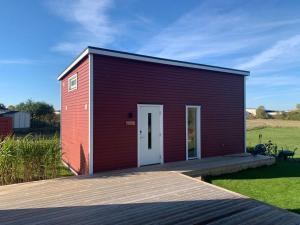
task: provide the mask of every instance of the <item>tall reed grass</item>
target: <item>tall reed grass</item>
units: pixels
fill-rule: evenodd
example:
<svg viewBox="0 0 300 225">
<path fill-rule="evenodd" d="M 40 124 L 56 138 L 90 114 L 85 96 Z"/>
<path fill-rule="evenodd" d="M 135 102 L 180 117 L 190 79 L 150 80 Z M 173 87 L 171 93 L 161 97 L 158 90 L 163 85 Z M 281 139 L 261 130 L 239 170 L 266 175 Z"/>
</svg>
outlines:
<svg viewBox="0 0 300 225">
<path fill-rule="evenodd" d="M 13 136 L 7 137 L 0 142 L 0 185 L 3 185 L 31 181 L 58 177 L 60 175 L 61 165 L 61 153 L 58 135 L 48 138 L 41 136 L 34 136 L 29 134 L 24 137 L 17 137 Z"/>
</svg>

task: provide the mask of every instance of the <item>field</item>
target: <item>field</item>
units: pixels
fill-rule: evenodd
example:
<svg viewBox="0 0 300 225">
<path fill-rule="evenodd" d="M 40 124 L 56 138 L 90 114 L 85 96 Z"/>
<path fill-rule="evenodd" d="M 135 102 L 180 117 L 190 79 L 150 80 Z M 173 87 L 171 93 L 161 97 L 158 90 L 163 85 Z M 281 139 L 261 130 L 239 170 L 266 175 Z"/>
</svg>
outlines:
<svg viewBox="0 0 300 225">
<path fill-rule="evenodd" d="M 255 119 L 253 120 L 247 120 L 247 130 L 257 129 L 261 128 L 270 127 L 279 127 L 277 128 L 291 127 L 300 128 L 300 121 L 285 120 L 265 119 Z"/>
<path fill-rule="evenodd" d="M 263 137 L 263 144 L 269 140 L 278 145 L 279 149 L 284 148 L 291 148 L 289 149 L 298 148 L 295 158 L 287 161 L 278 160 L 276 164 L 272 166 L 246 170 L 241 172 L 226 175 L 207 178 L 207 181 L 230 190 L 234 191 L 253 198 L 291 211 L 300 214 L 300 130 L 299 121 L 257 120 L 259 121 L 252 120 L 248 121 L 247 141 L 247 145 L 251 147 L 255 146 L 259 141 L 258 137 L 261 133 Z"/>
</svg>

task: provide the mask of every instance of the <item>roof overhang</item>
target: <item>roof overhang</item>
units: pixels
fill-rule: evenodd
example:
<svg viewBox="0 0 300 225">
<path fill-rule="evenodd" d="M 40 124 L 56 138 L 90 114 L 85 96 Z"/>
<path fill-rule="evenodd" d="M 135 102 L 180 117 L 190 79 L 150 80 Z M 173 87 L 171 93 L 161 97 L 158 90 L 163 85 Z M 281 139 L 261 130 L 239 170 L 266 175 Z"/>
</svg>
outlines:
<svg viewBox="0 0 300 225">
<path fill-rule="evenodd" d="M 234 74 L 244 76 L 249 76 L 251 72 L 247 71 L 234 69 L 222 67 L 208 65 L 188 62 L 174 60 L 168 59 L 149 56 L 118 51 L 101 48 L 91 47 L 89 46 L 59 75 L 57 79 L 60 80 L 81 60 L 86 56 L 89 54 L 95 54 L 114 57 L 120 58 L 124 58 L 134 60 L 149 62 L 168 65 L 183 67 L 198 69 L 205 70 L 220 72 Z"/>
</svg>

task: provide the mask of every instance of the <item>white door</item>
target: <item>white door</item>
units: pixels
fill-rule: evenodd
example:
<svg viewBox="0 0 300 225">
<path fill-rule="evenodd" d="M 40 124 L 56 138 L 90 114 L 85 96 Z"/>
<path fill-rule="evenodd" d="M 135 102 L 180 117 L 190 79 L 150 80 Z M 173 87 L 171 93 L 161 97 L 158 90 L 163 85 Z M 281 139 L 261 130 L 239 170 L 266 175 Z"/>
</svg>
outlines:
<svg viewBox="0 0 300 225">
<path fill-rule="evenodd" d="M 138 166 L 148 165 L 152 164 L 163 163 L 163 105 L 138 105 Z"/>
</svg>

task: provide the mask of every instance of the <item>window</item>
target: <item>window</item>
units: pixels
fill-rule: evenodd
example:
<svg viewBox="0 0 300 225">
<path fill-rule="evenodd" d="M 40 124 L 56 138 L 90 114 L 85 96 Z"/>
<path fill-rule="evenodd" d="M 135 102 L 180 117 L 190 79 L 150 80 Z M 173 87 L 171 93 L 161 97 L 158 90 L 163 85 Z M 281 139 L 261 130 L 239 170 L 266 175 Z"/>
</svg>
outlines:
<svg viewBox="0 0 300 225">
<path fill-rule="evenodd" d="M 201 107 L 199 106 L 187 105 L 186 108 L 186 160 L 190 159 L 201 158 L 201 141 L 200 136 L 201 138 L 200 123 L 200 113 Z"/>
<path fill-rule="evenodd" d="M 68 91 L 72 91 L 77 89 L 77 73 L 73 75 L 68 79 Z"/>
<path fill-rule="evenodd" d="M 187 138 L 188 136 L 188 158 L 193 158 L 197 157 L 197 118 L 197 108 L 192 108 L 191 106 L 188 110 L 187 115 L 188 119 L 187 123 L 188 133 Z"/>
<path fill-rule="evenodd" d="M 150 113 L 148 113 L 148 149 L 152 149 L 152 114 Z"/>
</svg>

